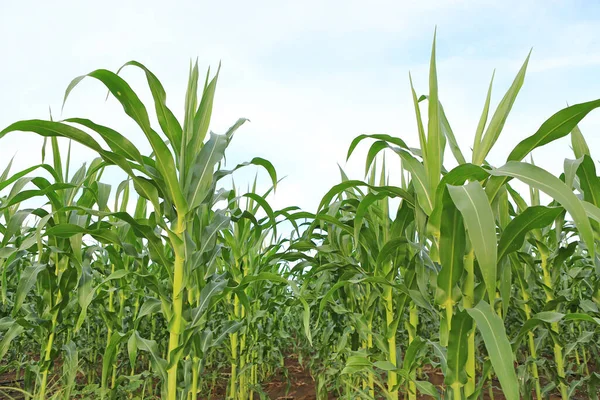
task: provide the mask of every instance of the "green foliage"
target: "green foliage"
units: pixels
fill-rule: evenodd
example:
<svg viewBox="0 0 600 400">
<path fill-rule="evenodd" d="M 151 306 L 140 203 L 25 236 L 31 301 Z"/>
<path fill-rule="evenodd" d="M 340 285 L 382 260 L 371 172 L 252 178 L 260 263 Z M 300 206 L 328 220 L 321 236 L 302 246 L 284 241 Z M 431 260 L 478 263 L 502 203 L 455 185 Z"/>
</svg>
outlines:
<svg viewBox="0 0 600 400">
<path fill-rule="evenodd" d="M 0 137 L 27 130 L 45 137 L 42 163 L 12 174 L 10 161 L 0 176 L 0 370 L 15 372 L 21 383 L 11 389 L 31 398 L 136 398 L 193 399 L 223 390 L 227 399 L 267 398 L 263 384 L 279 375 L 288 376 L 289 359 L 296 358 L 314 377 L 317 397 L 415 399 L 421 394 L 436 398 L 477 399 L 498 383 L 506 399 L 537 398 L 556 392 L 564 399 L 578 395 L 593 397 L 599 387 L 600 279 L 600 181 L 592 154 L 577 123 L 600 104 L 600 100 L 569 106 L 550 117 L 535 133 L 517 144 L 502 167 L 487 163 L 524 82 L 529 55 L 489 121 L 491 82 L 476 130 L 470 164 L 465 159 L 440 100 L 434 38 L 427 96 L 419 96 L 410 81 L 420 146 L 411 148 L 404 140 L 387 134 L 359 135 L 349 144 L 348 159 L 362 142 L 373 141 L 366 155 L 364 180 L 349 179 L 346 175 L 324 195 L 315 214 L 292 207 L 274 210 L 269 201 L 279 179 L 272 163 L 258 156 L 227 170 L 225 155 L 236 131 L 247 121 L 239 118 L 224 135 L 208 130 L 219 72 L 199 83 L 198 65 L 191 65 L 181 124 L 167 105 L 166 92 L 159 79 L 145 66 L 133 60 L 123 65 L 141 70 L 149 87 L 155 121 L 138 94 L 119 74 L 100 69 L 71 81 L 64 101 L 86 76 L 101 82 L 135 123 L 152 153 L 145 154 L 121 132 L 83 118 L 19 121 L 0 131 Z M 533 150 L 569 134 L 576 160 L 565 160 L 565 174 L 557 177 L 532 163 L 522 162 Z M 226 179 L 240 169 L 253 166 L 266 171 L 269 188 L 261 192 L 257 179 L 243 191 Z M 95 151 L 97 158 L 73 172 L 70 168 L 71 141 Z M 123 181 L 114 188 L 102 178 L 107 167 L 120 172 Z M 530 187 L 529 202 L 511 186 L 514 178 Z M 451 170 L 444 167 L 446 144 L 459 165 Z M 392 171 L 386 155 L 398 156 L 400 168 Z M 60 144 L 70 143 L 66 155 Z"/>
</svg>

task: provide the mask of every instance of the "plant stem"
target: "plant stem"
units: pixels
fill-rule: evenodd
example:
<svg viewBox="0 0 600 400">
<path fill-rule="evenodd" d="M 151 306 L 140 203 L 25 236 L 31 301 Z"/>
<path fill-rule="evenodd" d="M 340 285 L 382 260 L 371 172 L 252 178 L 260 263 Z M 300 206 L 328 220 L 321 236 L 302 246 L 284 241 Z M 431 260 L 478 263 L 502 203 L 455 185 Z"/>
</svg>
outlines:
<svg viewBox="0 0 600 400">
<path fill-rule="evenodd" d="M 375 394 L 374 387 L 374 375 L 372 371 L 368 371 L 368 380 L 367 384 L 370 398 L 374 398 Z M 372 332 L 372 320 L 369 320 L 368 324 L 369 332 L 367 338 L 367 351 L 373 347 L 373 336 L 371 332 Z"/>
<path fill-rule="evenodd" d="M 200 360 L 198 357 L 194 356 L 192 360 L 192 375 L 191 398 L 194 400 L 198 399 L 197 398 L 198 391 L 199 377 L 199 364 Z"/>
<path fill-rule="evenodd" d="M 562 346 L 558 343 L 554 343 L 554 351 L 557 373 L 561 381 L 559 384 L 562 400 L 568 400 L 568 388 L 564 382 L 565 376 L 563 355 L 562 352 Z M 548 269 L 548 265 L 547 255 L 544 251 L 540 251 L 541 261 L 541 266 L 543 274 L 544 283 L 548 289 L 546 292 L 547 302 L 552 301 L 554 297 L 552 293 L 553 287 L 551 276 Z M 558 323 L 551 323 L 551 329 L 557 334 L 559 334 L 559 328 Z"/>
<path fill-rule="evenodd" d="M 175 254 L 173 282 L 173 291 L 172 295 L 173 305 L 173 321 L 169 338 L 168 354 L 169 360 L 175 355 L 175 351 L 179 345 L 179 339 L 182 322 L 183 290 L 183 281 L 185 256 L 177 246 L 173 246 Z M 176 362 L 168 369 L 167 396 L 167 400 L 177 400 L 177 379 L 178 363 Z M 178 215 L 176 227 L 176 234 L 183 243 L 183 219 L 181 215 Z"/>
<path fill-rule="evenodd" d="M 238 353 L 238 333 L 236 332 L 230 336 L 232 362 L 231 360 L 231 373 L 230 390 L 229 397 L 232 399 L 237 399 L 237 387 L 236 383 L 237 379 Z M 234 315 L 237 319 L 238 313 L 239 301 L 238 297 L 234 294 Z"/>
<path fill-rule="evenodd" d="M 467 378 L 467 382 L 465 386 L 465 397 L 468 397 L 475 392 L 476 382 L 476 376 L 475 333 L 475 322 L 473 322 L 473 328 L 468 337 L 467 361 L 466 366 Z M 470 308 L 474 306 L 474 282 L 475 278 L 474 271 L 474 250 L 471 248 L 464 258 L 464 268 L 466 272 L 463 294 L 463 304 L 465 308 Z"/>
<path fill-rule="evenodd" d="M 53 314 L 52 318 L 52 322 L 51 329 L 44 352 L 44 364 L 46 364 L 43 369 L 41 383 L 40 382 L 39 399 L 41 400 L 45 400 L 46 391 L 47 387 L 47 381 L 51 356 L 55 335 L 58 317 L 59 310 L 57 309 Z M 61 270 L 58 255 L 55 254 L 55 272 L 57 277 L 60 277 Z M 58 305 L 62 300 L 62 295 L 59 289 L 56 300 L 54 305 Z M 64 259 L 68 261 L 68 259 Z"/>
<path fill-rule="evenodd" d="M 416 305 L 412 302 L 410 302 L 409 309 L 409 322 L 408 327 L 409 341 L 409 345 L 412 343 L 416 336 L 418 323 L 419 320 L 418 315 L 418 311 Z M 416 377 L 416 373 L 414 370 L 411 374 L 411 379 L 409 382 L 409 387 L 408 396 L 409 400 L 416 400 L 417 398 L 416 384 L 415 383 Z"/>
<path fill-rule="evenodd" d="M 388 330 L 392 327 L 394 320 L 393 303 L 392 290 L 389 286 L 385 288 L 384 296 L 386 311 L 386 321 Z M 396 332 L 388 332 L 388 345 L 389 351 L 388 360 L 396 367 Z M 392 390 L 397 384 L 397 373 L 391 370 L 388 374 L 387 385 L 388 383 L 388 391 L 390 392 L 390 396 L 395 399 L 398 398 L 398 390 Z"/>
</svg>

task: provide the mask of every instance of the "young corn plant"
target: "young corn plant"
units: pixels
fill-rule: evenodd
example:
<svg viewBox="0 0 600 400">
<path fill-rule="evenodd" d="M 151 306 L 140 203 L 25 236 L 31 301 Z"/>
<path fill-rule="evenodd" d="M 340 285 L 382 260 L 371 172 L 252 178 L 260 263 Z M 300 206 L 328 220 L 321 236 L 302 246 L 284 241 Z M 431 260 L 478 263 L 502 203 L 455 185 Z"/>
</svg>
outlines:
<svg viewBox="0 0 600 400">
<path fill-rule="evenodd" d="M 547 120 L 535 134 L 521 142 L 510 154 L 506 166 L 492 169 L 484 160 L 497 140 L 523 81 L 528 58 L 488 124 L 490 90 L 476 133 L 471 164 L 467 163 L 458 146 L 439 100 L 437 82 L 434 40 L 429 79 L 430 90 L 428 96 L 419 98 L 413 93 L 421 149 L 411 149 L 402 139 L 383 135 L 360 135 L 351 145 L 349 155 L 359 142 L 367 138 L 376 140 L 368 152 L 367 169 L 381 150 L 388 148 L 400 156 L 403 168 L 409 172 L 416 194 L 413 209 L 418 232 L 425 237 L 431 259 L 441 266 L 435 287 L 435 302 L 440 308 L 440 346 L 446 349 L 445 383 L 451 388 L 453 398 L 477 396 L 481 389 L 476 383 L 476 365 L 475 326 L 479 329 L 487 349 L 491 364 L 507 398 L 519 398 L 519 388 L 513 365 L 514 360 L 503 322 L 510 303 L 512 278 L 510 266 L 504 256 L 522 246 L 525 232 L 550 225 L 559 212 L 551 210 L 544 220 L 547 225 L 531 226 L 531 215 L 512 219 L 507 210 L 511 206 L 507 199 L 508 180 L 515 178 L 546 194 L 571 215 L 587 257 L 595 259 L 594 245 L 590 223 L 583 204 L 561 181 L 540 168 L 520 161 L 535 148 L 568 134 L 585 115 L 600 104 L 596 101 L 568 107 Z M 560 345 L 555 345 L 555 353 L 561 396 L 567 398 L 563 359 Z M 459 165 L 447 173 L 442 164 L 446 141 Z M 424 128 L 419 103 L 427 98 L 427 135 Z M 507 228 L 506 236 L 498 236 L 497 231 Z M 578 148 L 586 148 L 578 135 Z M 547 253 L 541 264 L 547 269 Z M 536 391 L 541 397 L 541 389 L 536 384 Z M 530 348 L 534 358 L 536 349 Z"/>
<path fill-rule="evenodd" d="M 147 240 L 150 254 L 166 271 L 170 288 L 170 297 L 162 286 L 158 292 L 168 326 L 169 338 L 166 359 L 161 359 L 156 353 L 156 343 L 145 341 L 136 334 L 137 347 L 151 352 L 157 370 L 162 378 L 165 397 L 171 400 L 177 399 L 180 380 L 178 373 L 181 360 L 188 356 L 189 350 L 181 339 L 188 338 L 197 327 L 193 322 L 199 317 L 193 313 L 191 322 L 186 319 L 187 311 L 186 293 L 193 290 L 190 277 L 195 258 L 202 255 L 206 249 L 194 247 L 188 237 L 197 230 L 198 223 L 211 207 L 216 181 L 233 171 L 215 171 L 234 133 L 246 120 L 240 119 L 223 135 L 213 134 L 206 140 L 218 74 L 204 83 L 200 101 L 198 101 L 198 68 L 196 64 L 191 70 L 185 104 L 184 124 L 180 124 L 166 104 L 166 95 L 163 87 L 155 75 L 141 64 L 133 61 L 125 65 L 140 68 L 145 74 L 152 94 L 156 115 L 164 137 L 160 136 L 151 125 L 147 109 L 128 83 L 118 75 L 107 70 L 97 70 L 73 80 L 66 91 L 65 100 L 82 79 L 89 77 L 100 81 L 119 102 L 128 116 L 132 118 L 143 133 L 153 151 L 150 157 L 141 155 L 137 147 L 119 132 L 86 119 L 72 118 L 61 122 L 32 120 L 18 122 L 1 131 L 0 137 L 14 131 L 31 131 L 46 137 L 66 137 L 96 151 L 102 159 L 102 165 L 117 165 L 131 180 L 138 195 L 145 199 L 153 210 L 148 220 L 141 224 L 125 213 L 117 213 L 116 217 L 132 225 L 138 235 Z M 44 359 L 49 360 L 59 310 L 54 309 Z M 55 255 L 56 276 L 61 277 L 69 262 L 69 257 Z M 68 189 L 70 184 L 63 183 L 59 173 L 55 187 L 45 182 L 40 190 Z M 82 235 L 81 228 L 60 232 L 72 240 Z M 125 335 L 112 336 L 108 346 L 113 352 Z M 275 170 L 266 160 L 255 158 L 250 163 L 265 166 L 270 173 Z M 109 150 L 98 143 L 86 130 L 91 130 L 103 139 Z M 61 222 L 69 227 L 67 216 L 63 216 Z M 56 204 L 57 211 L 70 204 Z M 50 304 L 62 304 L 60 296 Z M 45 377 L 42 372 L 42 391 Z M 15 203 L 11 198 L 7 206 Z M 69 240 L 61 239 L 67 246 Z"/>
<path fill-rule="evenodd" d="M 427 94 L 419 97 L 411 84 L 419 145 L 411 148 L 402 138 L 382 134 L 360 135 L 349 144 L 348 159 L 362 141 L 373 141 L 366 155 L 364 180 L 343 179 L 325 194 L 315 214 L 290 207 L 275 212 L 267 200 L 278 180 L 273 166 L 261 157 L 225 170 L 224 153 L 244 119 L 238 120 L 223 136 L 208 131 L 219 71 L 201 83 L 197 65 L 191 66 L 182 124 L 166 104 L 166 92 L 156 75 L 134 60 L 124 65 L 143 71 L 152 97 L 151 112 L 120 74 L 100 69 L 72 81 L 64 101 L 85 76 L 100 80 L 137 126 L 152 151 L 145 156 L 123 133 L 83 118 L 19 121 L 0 131 L 0 137 L 19 131 L 32 131 L 45 138 L 42 163 L 12 174 L 10 162 L 0 177 L 0 371 L 15 371 L 14 388 L 0 387 L 2 395 L 30 398 L 146 398 L 181 399 L 212 398 L 249 399 L 269 397 L 262 384 L 281 374 L 291 383 L 286 368 L 296 360 L 312 372 L 317 398 L 416 399 L 421 395 L 449 399 L 475 399 L 503 394 L 506 399 L 596 398 L 600 386 L 598 340 L 600 332 L 600 181 L 592 153 L 577 124 L 600 104 L 600 100 L 568 106 L 545 121 L 536 132 L 516 145 L 501 167 L 488 162 L 524 81 L 529 55 L 495 110 L 491 111 L 491 83 L 475 131 L 470 159 L 462 152 L 443 108 L 437 79 L 436 46 L 434 37 Z M 564 173 L 557 177 L 525 159 L 544 145 L 569 135 L 575 158 L 564 160 Z M 260 196 L 256 182 L 246 193 L 222 187 L 223 179 L 249 164 L 265 168 L 274 186 Z M 71 170 L 71 142 L 91 148 L 99 157 L 77 170 Z M 126 175 L 120 184 L 105 184 L 108 170 Z M 398 156 L 400 169 L 393 168 L 389 155 Z M 447 146 L 457 166 L 448 168 Z M 64 158 L 63 138 L 70 141 Z M 525 186 L 528 197 L 516 191 Z"/>
</svg>

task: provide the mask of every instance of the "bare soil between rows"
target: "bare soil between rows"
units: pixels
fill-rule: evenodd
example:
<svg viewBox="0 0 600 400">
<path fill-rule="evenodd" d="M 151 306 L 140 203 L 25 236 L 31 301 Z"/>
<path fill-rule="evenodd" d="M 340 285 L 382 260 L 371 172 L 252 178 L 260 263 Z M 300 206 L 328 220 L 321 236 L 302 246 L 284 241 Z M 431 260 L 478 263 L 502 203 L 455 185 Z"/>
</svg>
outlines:
<svg viewBox="0 0 600 400">
<path fill-rule="evenodd" d="M 283 371 L 278 372 L 270 381 L 262 385 L 263 391 L 268 395 L 269 399 L 278 400 L 317 400 L 315 381 L 308 370 L 300 364 L 296 356 L 288 356 L 285 361 L 288 378 L 284 375 Z M 211 393 L 206 393 L 200 396 L 198 400 L 223 400 L 226 396 L 226 379 L 224 378 L 221 382 L 211 389 Z M 427 377 L 429 381 L 442 390 L 444 378 L 440 370 L 427 367 L 423 369 L 421 378 Z M 0 374 L 0 387 L 19 387 L 23 379 L 15 380 L 15 372 Z M 493 400 L 506 400 L 499 387 L 498 382 L 493 382 Z M 8 391 L 3 391 L 10 397 L 0 394 L 0 399 L 24 399 L 23 395 L 16 391 Z M 489 386 L 485 386 L 483 395 L 483 399 L 487 400 L 491 399 Z M 425 395 L 418 395 L 418 400 L 433 399 L 433 397 Z M 330 392 L 328 400 L 339 398 L 336 394 Z M 550 395 L 549 400 L 560 400 L 558 395 Z M 586 399 L 590 396 L 578 395 L 574 399 Z M 399 399 L 404 399 L 406 394 L 400 393 Z M 253 397 L 257 400 L 261 397 L 256 393 Z"/>
</svg>

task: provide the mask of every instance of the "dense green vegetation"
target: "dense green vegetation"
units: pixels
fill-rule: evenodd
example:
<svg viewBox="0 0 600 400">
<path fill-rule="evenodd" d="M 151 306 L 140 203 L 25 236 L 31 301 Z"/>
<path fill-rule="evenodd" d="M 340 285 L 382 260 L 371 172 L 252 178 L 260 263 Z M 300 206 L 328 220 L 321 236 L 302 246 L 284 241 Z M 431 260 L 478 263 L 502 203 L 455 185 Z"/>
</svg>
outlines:
<svg viewBox="0 0 600 400">
<path fill-rule="evenodd" d="M 293 354 L 313 375 L 318 398 L 417 398 L 418 393 L 444 399 L 476 399 L 500 389 L 506 399 L 560 397 L 598 398 L 600 319 L 600 181 L 590 151 L 577 124 L 600 104 L 600 100 L 569 106 L 550 117 L 536 132 L 516 145 L 503 166 L 490 166 L 486 160 L 498 138 L 525 78 L 529 56 L 496 109 L 490 110 L 491 83 L 469 156 L 462 153 L 439 99 L 434 41 L 427 96 L 412 90 L 419 147 L 408 146 L 401 138 L 382 134 L 360 135 L 349 146 L 348 159 L 358 146 L 369 143 L 363 180 L 352 180 L 341 170 L 341 182 L 328 190 L 315 213 L 292 207 L 274 211 L 268 202 L 279 181 L 274 166 L 262 157 L 228 168 L 223 157 L 243 118 L 223 134 L 208 133 L 218 74 L 199 80 L 198 65 L 191 67 L 182 125 L 167 106 L 165 90 L 156 76 L 137 61 L 125 64 L 144 73 L 152 95 L 152 113 L 120 75 L 101 69 L 72 81 L 64 100 L 83 78 L 99 80 L 137 124 L 153 151 L 145 155 L 120 132 L 84 118 L 19 121 L 0 131 L 0 138 L 26 130 L 45 137 L 42 163 L 14 173 L 9 162 L 0 177 L 0 269 L 1 273 L 0 342 L 1 371 L 15 373 L 14 386 L 0 388 L 4 397 L 49 398 L 162 398 L 170 400 L 209 397 L 215 387 L 225 387 L 227 399 L 265 399 L 261 385 L 283 370 L 285 358 Z M 569 135 L 574 155 L 564 161 L 564 173 L 557 177 L 525 160 L 534 149 Z M 262 194 L 254 181 L 245 191 L 229 183 L 237 170 L 254 166 L 265 172 L 273 186 Z M 70 161 L 71 141 L 94 150 L 99 157 L 74 171 Z M 102 181 L 106 170 L 122 172 L 124 179 L 116 188 Z M 530 189 L 526 195 L 514 190 L 515 181 Z M 443 375 L 443 383 L 430 379 L 436 370 Z M 66 154 L 58 148 L 61 140 L 70 143 Z"/>
</svg>

